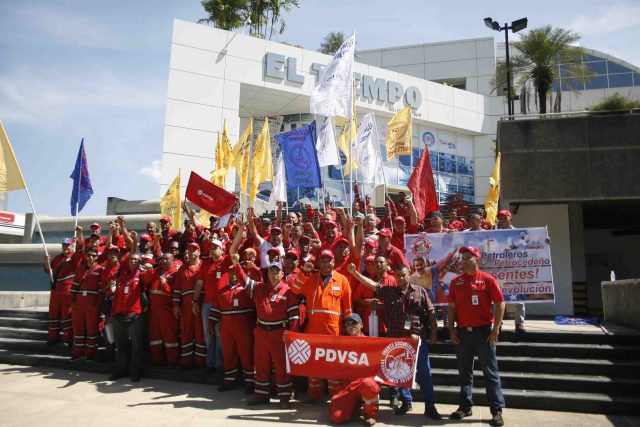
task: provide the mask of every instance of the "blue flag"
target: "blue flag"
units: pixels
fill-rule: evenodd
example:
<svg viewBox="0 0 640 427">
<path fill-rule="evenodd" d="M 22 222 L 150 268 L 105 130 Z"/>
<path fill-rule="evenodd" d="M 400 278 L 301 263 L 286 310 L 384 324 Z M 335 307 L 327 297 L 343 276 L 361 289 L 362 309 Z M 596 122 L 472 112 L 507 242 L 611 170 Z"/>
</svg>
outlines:
<svg viewBox="0 0 640 427">
<path fill-rule="evenodd" d="M 84 148 L 84 139 L 82 139 L 74 170 L 70 177 L 74 180 L 70 204 L 71 206 L 71 215 L 76 216 L 83 208 L 93 194 L 92 186 L 87 165 L 87 160 Z"/>
<path fill-rule="evenodd" d="M 310 188 L 321 188 L 321 178 L 319 165 L 315 146 L 316 142 L 316 125 L 315 121 L 308 125 L 283 133 L 276 135 L 275 139 L 279 142 L 284 162 L 287 181 L 287 189 L 294 189 L 299 187 Z"/>
</svg>

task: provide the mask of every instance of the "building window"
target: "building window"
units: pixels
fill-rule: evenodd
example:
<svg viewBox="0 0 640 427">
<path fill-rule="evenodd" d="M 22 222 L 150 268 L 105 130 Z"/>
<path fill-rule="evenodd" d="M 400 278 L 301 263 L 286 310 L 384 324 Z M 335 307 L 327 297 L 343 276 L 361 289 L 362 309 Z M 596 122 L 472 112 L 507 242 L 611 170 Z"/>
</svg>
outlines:
<svg viewBox="0 0 640 427">
<path fill-rule="evenodd" d="M 607 76 L 605 75 L 597 75 L 599 76 L 594 76 L 587 81 L 586 85 L 586 89 L 604 89 L 609 87 L 608 84 Z"/>
<path fill-rule="evenodd" d="M 633 86 L 632 73 L 626 73 L 622 74 L 609 74 L 609 87 L 611 88 L 626 87 Z"/>
</svg>

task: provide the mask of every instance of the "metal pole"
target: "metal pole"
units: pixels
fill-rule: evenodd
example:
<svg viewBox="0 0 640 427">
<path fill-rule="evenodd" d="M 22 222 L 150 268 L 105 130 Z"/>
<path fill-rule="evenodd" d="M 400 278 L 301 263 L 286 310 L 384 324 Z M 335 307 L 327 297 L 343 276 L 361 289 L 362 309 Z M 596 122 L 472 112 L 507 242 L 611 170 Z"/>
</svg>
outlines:
<svg viewBox="0 0 640 427">
<path fill-rule="evenodd" d="M 52 285 L 53 283 L 53 275 L 49 258 L 49 255 L 44 237 L 35 207 L 32 200 L 29 190 L 25 182 L 25 190 L 27 194 L 29 201 L 33 211 L 34 217 L 36 221 L 36 225 L 41 238 L 44 249 L 45 255 L 47 258 L 47 262 L 49 273 L 51 280 Z M 23 180 L 24 183 L 24 177 Z"/>
<path fill-rule="evenodd" d="M 503 28 L 505 32 L 505 40 L 506 56 L 507 78 L 507 99 L 509 120 L 513 119 L 512 117 L 514 113 L 513 109 L 511 91 L 511 74 L 510 65 L 509 48 L 508 35 L 509 27 L 507 22 Z"/>
</svg>

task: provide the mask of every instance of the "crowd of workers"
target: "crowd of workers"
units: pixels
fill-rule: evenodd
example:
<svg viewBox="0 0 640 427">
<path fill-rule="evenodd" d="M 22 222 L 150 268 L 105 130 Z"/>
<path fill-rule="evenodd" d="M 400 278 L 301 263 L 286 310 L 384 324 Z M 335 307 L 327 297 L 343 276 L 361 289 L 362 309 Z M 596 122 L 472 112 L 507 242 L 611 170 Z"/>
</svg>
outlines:
<svg viewBox="0 0 640 427">
<path fill-rule="evenodd" d="M 145 357 L 154 365 L 168 365 L 185 370 L 194 368 L 221 373 L 220 393 L 243 384 L 249 405 L 267 404 L 274 395 L 283 409 L 289 408 L 293 391 L 299 401 L 309 404 L 323 399 L 325 378 L 294 378 L 286 370 L 283 332 L 287 330 L 326 335 L 368 335 L 420 339 L 416 379 L 424 396 L 426 417 L 438 419 L 429 360 L 429 346 L 436 344 L 437 319 L 430 292 L 441 265 L 417 256 L 411 266 L 405 257 L 404 234 L 433 233 L 489 230 L 482 211 L 472 211 L 459 194 L 448 206 L 450 212 L 447 219 L 438 210 L 419 223 L 411 197 L 401 193 L 396 201 L 388 197 L 384 217 L 379 219 L 368 195 L 355 201 L 350 212 L 327 203 L 322 211 L 308 206 L 300 212 L 286 212 L 278 205 L 275 221 L 257 217 L 252 208 L 246 208 L 246 216 L 236 213 L 224 227 L 219 227 L 217 217 L 211 217 L 208 225 L 199 224 L 197 215 L 185 205 L 184 230 L 178 231 L 167 216 L 160 218 L 160 228 L 149 222 L 143 235 L 129 229 L 123 216 L 109 222 L 109 232 L 103 234 L 101 224 L 93 223 L 88 236 L 77 226 L 74 237 L 62 241 L 62 253 L 45 262 L 45 269 L 53 278 L 50 303 L 48 344 L 54 345 L 61 339 L 71 347 L 72 359 L 95 359 L 99 343 L 104 343 L 106 358 L 115 360 L 111 381 L 130 375 L 132 382 L 139 382 Z M 472 414 L 473 359 L 477 356 L 483 368 L 494 425 L 502 425 L 503 400 L 495 352 L 505 301 L 495 278 L 478 270 L 479 251 L 472 247 L 459 248 L 460 270 L 449 286 L 448 311 L 442 316 L 456 349 L 461 390 L 459 408 L 449 416 L 457 420 Z M 367 426 L 376 423 L 380 385 L 375 378 L 363 378 L 353 382 L 327 380 L 331 400 L 330 417 L 335 424 L 347 421 L 361 407 Z M 390 403 L 398 416 L 412 410 L 412 395 L 409 389 L 390 387 Z M 500 211 L 497 228 L 512 228 L 510 211 Z"/>
</svg>

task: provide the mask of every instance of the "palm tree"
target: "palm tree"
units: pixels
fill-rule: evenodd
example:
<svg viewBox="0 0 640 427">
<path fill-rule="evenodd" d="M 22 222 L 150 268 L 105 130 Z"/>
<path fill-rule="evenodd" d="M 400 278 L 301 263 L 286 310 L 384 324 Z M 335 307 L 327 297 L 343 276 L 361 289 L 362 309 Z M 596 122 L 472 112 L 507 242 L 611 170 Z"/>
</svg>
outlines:
<svg viewBox="0 0 640 427">
<path fill-rule="evenodd" d="M 344 32 L 333 32 L 333 31 L 325 36 L 320 46 L 320 52 L 325 54 L 332 55 L 337 51 L 344 42 L 345 37 Z"/>
<path fill-rule="evenodd" d="M 271 14 L 271 27 L 269 33 L 269 39 L 271 39 L 274 29 L 274 25 L 279 24 L 280 26 L 277 34 L 282 34 L 286 27 L 286 23 L 282 16 L 283 12 L 290 12 L 293 7 L 299 8 L 299 0 L 269 0 L 269 7 Z"/>
<path fill-rule="evenodd" d="M 242 27 L 246 20 L 247 0 L 203 0 L 201 3 L 204 9 L 208 13 L 208 17 L 198 20 L 199 23 L 212 23 L 215 27 L 229 31 L 230 30 Z"/>
<path fill-rule="evenodd" d="M 511 70 L 524 94 L 526 94 L 526 88 L 532 86 L 536 92 L 539 105 L 539 112 L 544 115 L 547 111 L 547 96 L 552 86 L 554 79 L 559 79 L 559 68 L 561 63 L 563 68 L 563 75 L 570 75 L 583 83 L 590 77 L 591 72 L 582 62 L 583 49 L 574 45 L 580 38 L 579 34 L 560 28 L 554 28 L 550 25 L 531 30 L 520 36 L 520 39 L 511 43 L 515 51 L 510 61 Z M 500 60 L 497 65 L 495 82 L 498 86 L 506 84 L 506 64 Z M 563 81 L 571 86 L 571 79 Z M 555 108 L 559 109 L 559 105 Z"/>
</svg>

